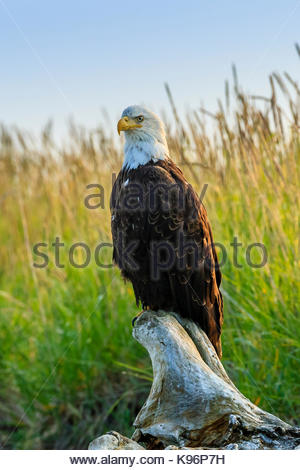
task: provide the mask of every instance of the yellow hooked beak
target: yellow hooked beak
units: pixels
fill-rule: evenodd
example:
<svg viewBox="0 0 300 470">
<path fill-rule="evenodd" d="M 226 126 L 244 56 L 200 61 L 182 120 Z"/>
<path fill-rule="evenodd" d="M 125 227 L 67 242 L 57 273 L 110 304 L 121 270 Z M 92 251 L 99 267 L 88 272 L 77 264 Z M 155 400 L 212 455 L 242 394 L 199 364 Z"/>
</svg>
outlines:
<svg viewBox="0 0 300 470">
<path fill-rule="evenodd" d="M 143 126 L 139 124 L 135 121 L 136 120 L 124 115 L 120 120 L 119 120 L 117 128 L 119 134 L 119 136 L 121 131 L 125 131 L 136 128 L 140 128 Z"/>
</svg>

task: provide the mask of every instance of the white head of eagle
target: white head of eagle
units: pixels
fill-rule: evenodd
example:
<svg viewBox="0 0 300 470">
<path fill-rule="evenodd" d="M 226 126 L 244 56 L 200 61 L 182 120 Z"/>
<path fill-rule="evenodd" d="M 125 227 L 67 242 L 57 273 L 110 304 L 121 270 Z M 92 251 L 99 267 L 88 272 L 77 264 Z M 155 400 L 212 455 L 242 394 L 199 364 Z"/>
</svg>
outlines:
<svg viewBox="0 0 300 470">
<path fill-rule="evenodd" d="M 137 105 L 133 105 L 126 108 L 123 112 L 121 118 L 118 123 L 118 133 L 124 130 L 125 136 L 124 157 L 123 168 L 130 169 L 134 169 L 151 161 L 155 162 L 169 157 L 169 152 L 163 123 L 157 115 L 146 108 Z"/>
</svg>

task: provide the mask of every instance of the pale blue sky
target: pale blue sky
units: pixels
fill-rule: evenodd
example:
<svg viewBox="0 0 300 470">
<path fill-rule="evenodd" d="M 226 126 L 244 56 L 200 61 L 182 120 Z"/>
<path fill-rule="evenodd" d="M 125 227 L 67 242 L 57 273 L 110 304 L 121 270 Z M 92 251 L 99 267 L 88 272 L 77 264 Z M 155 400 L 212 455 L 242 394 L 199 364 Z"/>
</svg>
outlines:
<svg viewBox="0 0 300 470">
<path fill-rule="evenodd" d="M 267 77 L 270 72 L 287 70 L 297 80 L 299 76 L 300 61 L 295 52 L 294 43 L 300 41 L 300 0 L 253 0 L 249 1 L 215 0 L 154 0 L 150 1 L 113 0 L 109 1 L 95 0 L 0 0 L 0 56 L 1 62 L 0 121 L 36 131 L 50 118 L 54 119 L 57 131 L 61 133 L 67 117 L 71 115 L 79 122 L 90 127 L 95 127 L 102 118 L 101 109 L 106 108 L 114 121 L 126 105 L 144 103 L 159 112 L 163 108 L 169 109 L 163 85 L 168 81 L 181 113 L 189 106 L 196 107 L 202 103 L 212 110 L 216 109 L 216 99 L 223 95 L 225 79 L 231 76 L 231 63 L 236 63 L 241 83 L 246 91 L 262 94 L 267 90 Z"/>
</svg>

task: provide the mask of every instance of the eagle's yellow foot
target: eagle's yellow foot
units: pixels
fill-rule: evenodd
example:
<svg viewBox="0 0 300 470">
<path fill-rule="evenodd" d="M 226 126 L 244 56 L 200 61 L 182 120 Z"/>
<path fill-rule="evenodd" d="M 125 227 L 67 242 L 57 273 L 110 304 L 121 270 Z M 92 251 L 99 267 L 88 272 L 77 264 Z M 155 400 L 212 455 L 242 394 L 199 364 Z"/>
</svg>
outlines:
<svg viewBox="0 0 300 470">
<path fill-rule="evenodd" d="M 139 317 L 141 315 L 146 311 L 148 310 L 147 308 L 143 310 L 136 315 L 132 320 L 132 326 L 134 327 L 135 322 Z"/>
</svg>

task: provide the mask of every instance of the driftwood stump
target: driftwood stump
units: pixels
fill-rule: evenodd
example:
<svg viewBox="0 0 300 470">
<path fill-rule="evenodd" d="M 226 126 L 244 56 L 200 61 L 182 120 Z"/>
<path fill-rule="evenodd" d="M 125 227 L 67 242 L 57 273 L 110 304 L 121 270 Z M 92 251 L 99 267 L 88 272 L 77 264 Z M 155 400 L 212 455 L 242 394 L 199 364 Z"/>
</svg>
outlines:
<svg viewBox="0 0 300 470">
<path fill-rule="evenodd" d="M 260 409 L 243 396 L 230 380 L 206 334 L 192 321 L 181 318 L 178 314 L 161 311 L 157 312 L 145 311 L 134 322 L 133 337 L 146 348 L 151 358 L 153 370 L 153 383 L 148 398 L 133 423 L 136 429 L 131 439 L 151 449 L 163 449 L 169 446 L 173 448 L 211 448 L 234 449 L 294 449 L 300 445 L 300 429 L 291 426 L 275 416 Z"/>
</svg>

